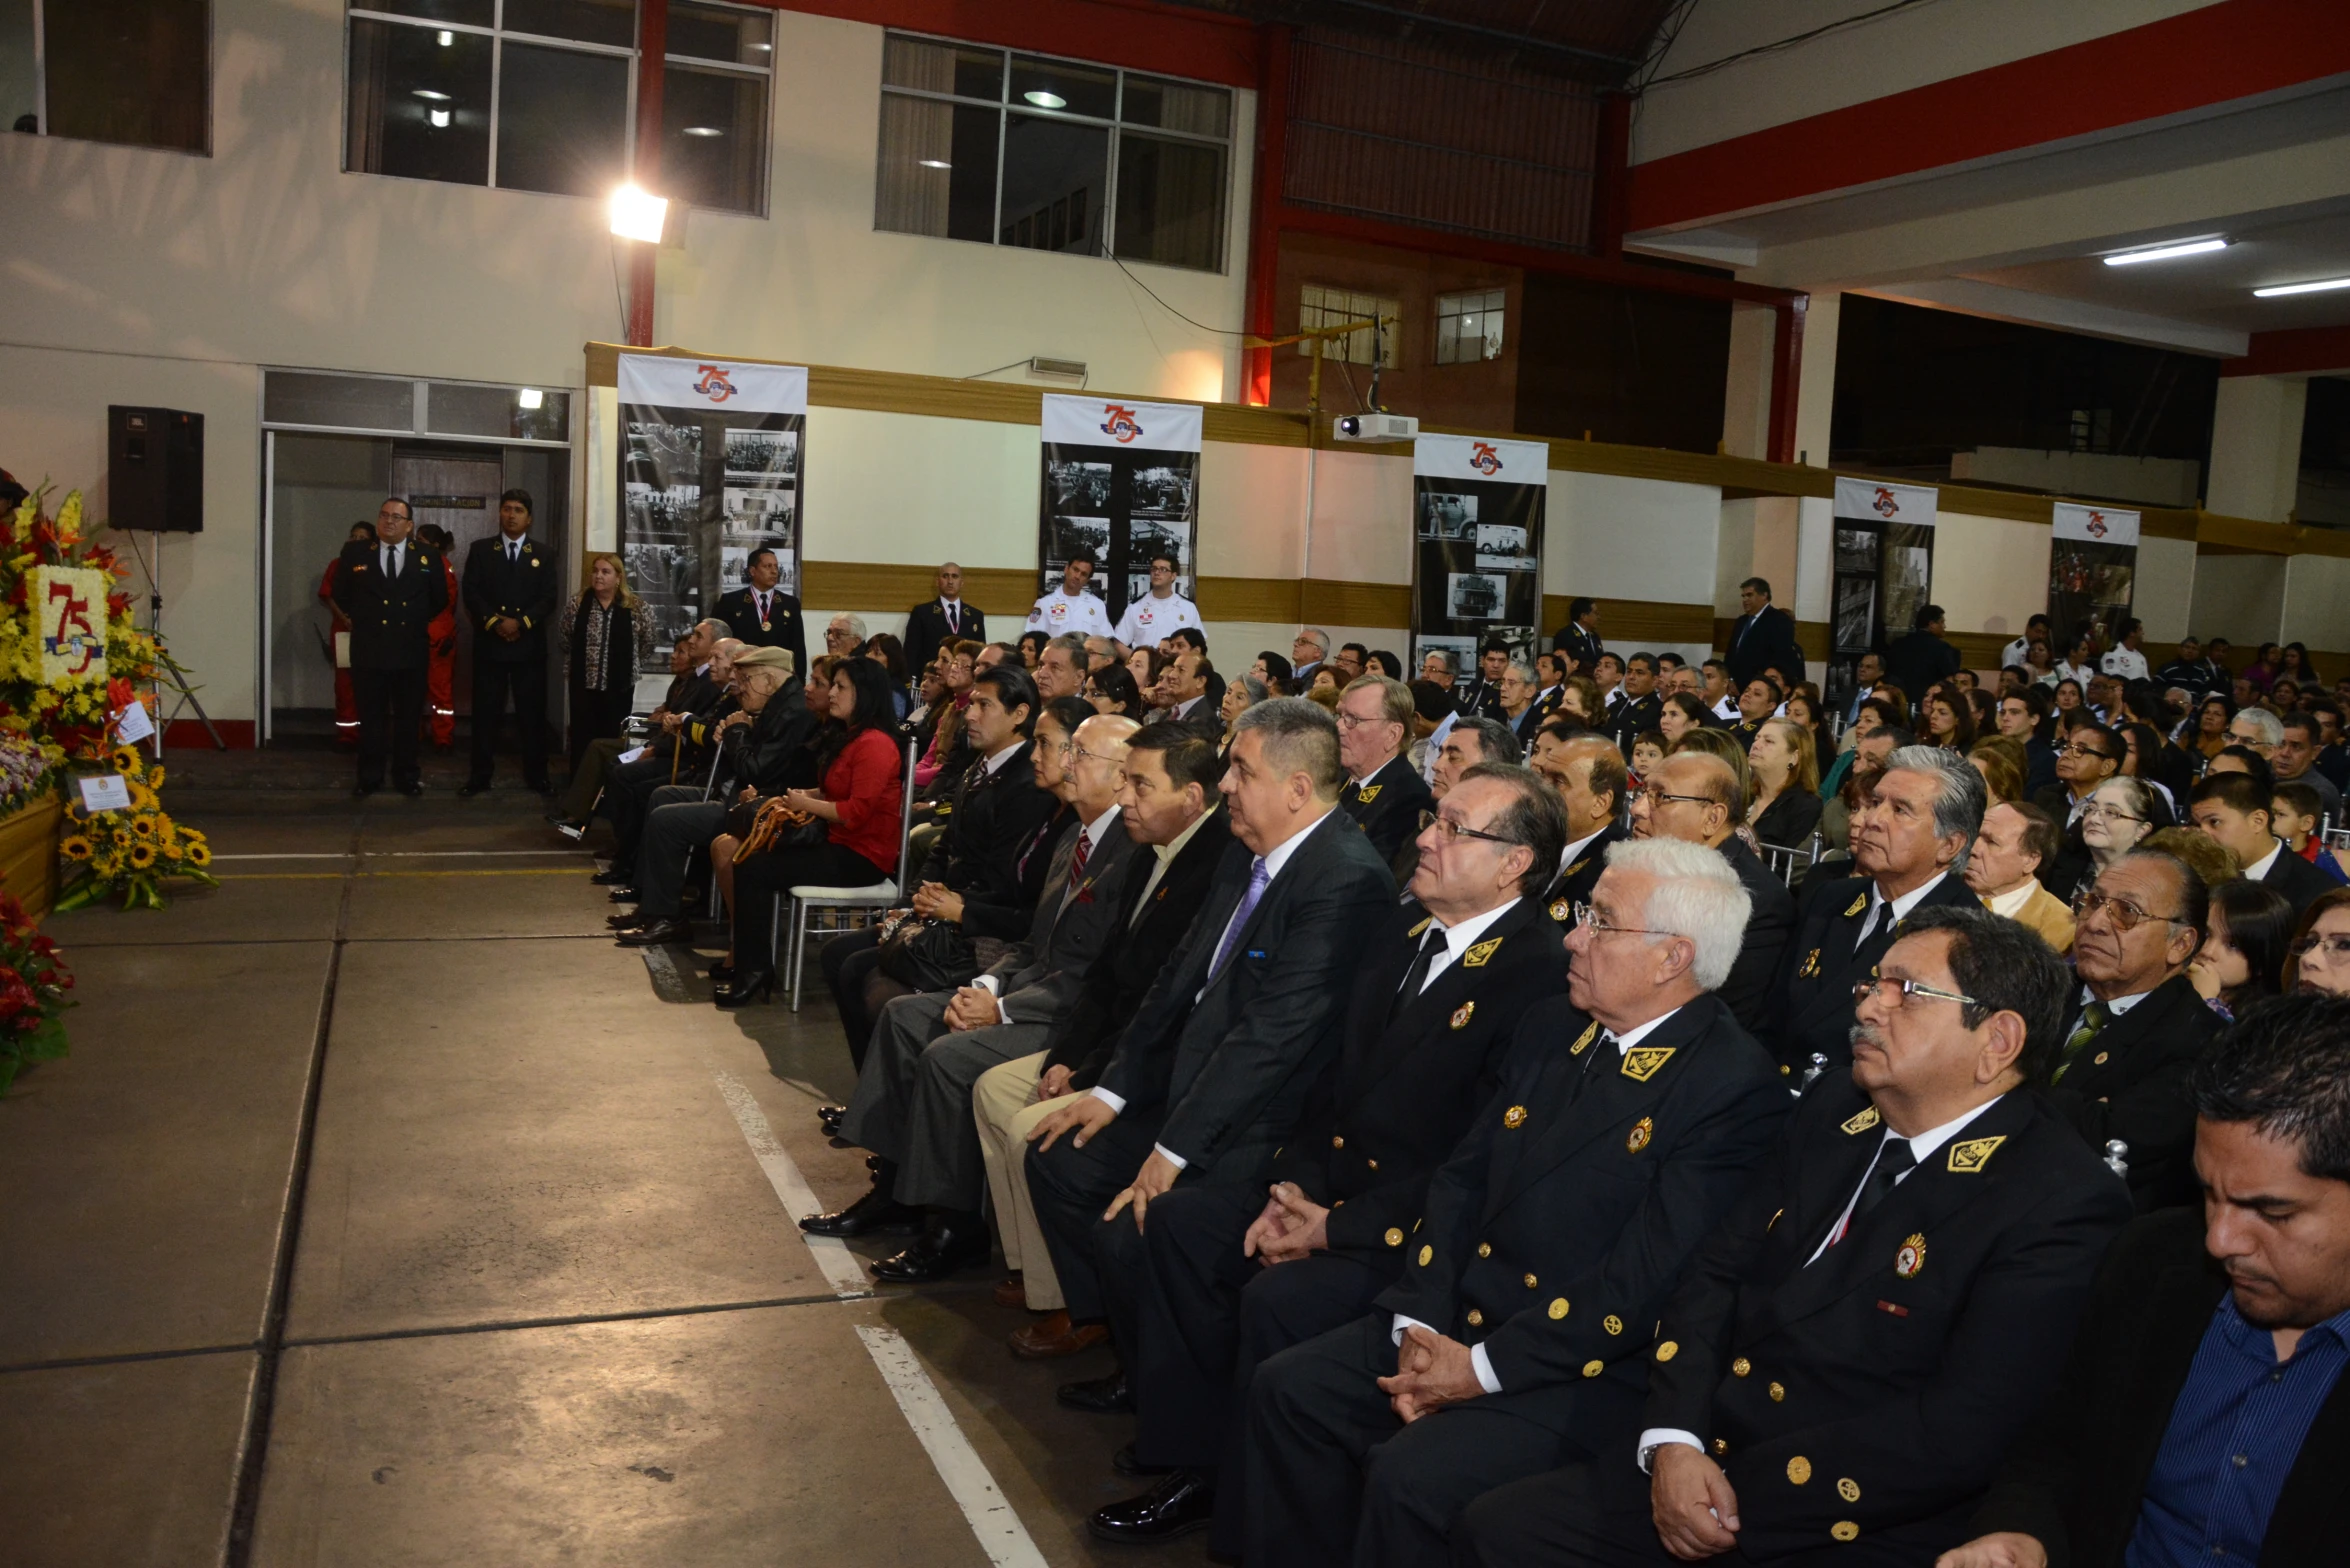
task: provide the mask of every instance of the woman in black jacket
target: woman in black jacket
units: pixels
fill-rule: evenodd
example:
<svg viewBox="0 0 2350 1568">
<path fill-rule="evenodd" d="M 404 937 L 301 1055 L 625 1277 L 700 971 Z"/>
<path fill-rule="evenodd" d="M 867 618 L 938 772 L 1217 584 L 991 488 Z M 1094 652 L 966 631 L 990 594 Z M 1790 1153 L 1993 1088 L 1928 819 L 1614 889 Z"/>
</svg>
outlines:
<svg viewBox="0 0 2350 1568">
<path fill-rule="evenodd" d="M 636 675 L 653 657 L 656 632 L 651 610 L 629 587 L 619 556 L 600 552 L 589 555 L 587 585 L 573 596 L 560 621 L 558 662 L 565 672 L 569 696 L 571 765 L 576 771 L 590 741 L 618 736 L 632 705 Z"/>
</svg>

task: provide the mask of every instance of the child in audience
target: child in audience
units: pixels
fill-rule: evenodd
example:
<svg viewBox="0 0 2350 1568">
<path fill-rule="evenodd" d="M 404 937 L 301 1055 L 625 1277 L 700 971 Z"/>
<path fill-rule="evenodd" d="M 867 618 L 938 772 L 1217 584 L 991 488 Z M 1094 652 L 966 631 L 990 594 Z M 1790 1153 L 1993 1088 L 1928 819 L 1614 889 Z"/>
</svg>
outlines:
<svg viewBox="0 0 2350 1568">
<path fill-rule="evenodd" d="M 2276 785 L 2272 801 L 2271 831 L 2288 845 L 2288 849 L 2330 876 L 2337 883 L 2350 883 L 2350 872 L 2346 872 L 2337 854 L 2328 851 L 2318 833 L 2322 812 L 2321 801 L 2315 790 L 2303 783 L 2287 782 Z"/>
</svg>

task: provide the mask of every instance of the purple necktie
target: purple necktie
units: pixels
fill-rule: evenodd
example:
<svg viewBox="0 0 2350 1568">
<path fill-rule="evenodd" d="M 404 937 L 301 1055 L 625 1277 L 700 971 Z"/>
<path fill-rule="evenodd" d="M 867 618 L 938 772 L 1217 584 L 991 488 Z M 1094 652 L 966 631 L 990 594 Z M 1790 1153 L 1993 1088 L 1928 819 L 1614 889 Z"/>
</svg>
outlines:
<svg viewBox="0 0 2350 1568">
<path fill-rule="evenodd" d="M 1254 860 L 1247 889 L 1220 943 L 1211 966 L 1209 977 L 1211 982 L 1223 969 L 1269 882 L 1270 874 L 1263 856 Z"/>
</svg>

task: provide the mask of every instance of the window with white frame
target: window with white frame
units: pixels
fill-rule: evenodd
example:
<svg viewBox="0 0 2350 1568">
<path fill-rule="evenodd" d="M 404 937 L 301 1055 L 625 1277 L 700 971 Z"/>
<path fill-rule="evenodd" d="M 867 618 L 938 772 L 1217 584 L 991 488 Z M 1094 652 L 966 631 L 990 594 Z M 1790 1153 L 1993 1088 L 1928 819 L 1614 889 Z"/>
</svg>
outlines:
<svg viewBox="0 0 2350 1568">
<path fill-rule="evenodd" d="M 1499 358 L 1503 346 L 1506 290 L 1492 290 L 1438 296 L 1435 362 L 1439 364 L 1468 363 Z"/>
<path fill-rule="evenodd" d="M 0 0 L 0 124 L 11 131 L 198 153 L 209 152 L 210 0 Z"/>
<path fill-rule="evenodd" d="M 345 166 L 349 171 L 599 197 L 631 176 L 639 22 L 637 0 L 354 0 L 350 6 Z M 774 18 L 769 10 L 678 0 L 668 8 L 659 191 L 698 208 L 764 213 Z"/>
<path fill-rule="evenodd" d="M 1347 363 L 1395 368 L 1399 364 L 1400 305 L 1397 300 L 1336 288 L 1309 284 L 1302 287 L 1299 328 L 1302 332 L 1360 322 L 1359 330 L 1325 341 L 1324 357 Z M 1312 340 L 1300 341 L 1298 351 L 1302 356 L 1312 352 Z"/>
<path fill-rule="evenodd" d="M 1232 106 L 1230 90 L 1106 67 L 893 33 L 885 41 L 875 225 L 876 229 L 1215 271 L 1223 270 Z"/>
</svg>

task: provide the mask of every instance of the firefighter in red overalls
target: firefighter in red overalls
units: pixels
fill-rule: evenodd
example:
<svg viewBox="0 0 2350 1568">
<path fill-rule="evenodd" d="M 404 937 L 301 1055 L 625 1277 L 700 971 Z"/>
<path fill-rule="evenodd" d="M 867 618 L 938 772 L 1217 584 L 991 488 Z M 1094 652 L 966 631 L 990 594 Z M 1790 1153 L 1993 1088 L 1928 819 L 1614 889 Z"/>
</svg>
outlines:
<svg viewBox="0 0 2350 1568">
<path fill-rule="evenodd" d="M 454 543 L 452 534 L 438 525 L 426 524 L 416 530 L 419 536 L 439 550 L 448 590 L 447 608 L 428 625 L 427 727 L 433 746 L 444 752 L 453 750 L 455 713 L 453 703 L 453 690 L 458 581 L 450 559 Z"/>
<path fill-rule="evenodd" d="M 338 662 L 335 669 L 335 745 L 356 746 L 361 728 L 350 668 Z M 349 621 L 333 598 L 340 562 L 340 558 L 328 564 L 317 593 L 330 611 L 333 632 L 339 634 L 349 630 Z M 372 523 L 359 522 L 352 525 L 347 542 L 376 542 L 376 535 Z M 328 652 L 331 661 L 334 653 L 330 642 Z"/>
</svg>

